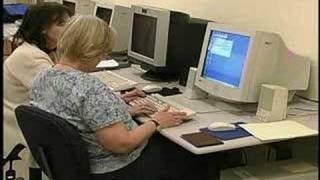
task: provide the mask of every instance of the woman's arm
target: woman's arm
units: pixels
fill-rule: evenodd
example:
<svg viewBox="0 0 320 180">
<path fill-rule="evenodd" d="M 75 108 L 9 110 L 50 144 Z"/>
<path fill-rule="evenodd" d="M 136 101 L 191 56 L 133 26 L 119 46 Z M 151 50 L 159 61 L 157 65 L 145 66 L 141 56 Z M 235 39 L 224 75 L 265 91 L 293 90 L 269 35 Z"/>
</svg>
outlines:
<svg viewBox="0 0 320 180">
<path fill-rule="evenodd" d="M 149 138 L 156 130 L 156 125 L 153 121 L 149 121 L 133 129 L 128 131 L 123 123 L 121 122 L 116 123 L 98 130 L 95 133 L 97 139 L 102 145 L 105 148 L 116 153 L 127 153 L 133 150 L 143 142 Z M 153 120 L 154 120 L 160 124 L 158 125 L 162 128 L 170 127 L 180 125 L 183 121 L 186 115 L 185 113 L 177 112 L 158 112 L 153 116 Z"/>
<path fill-rule="evenodd" d="M 104 148 L 116 153 L 126 153 L 131 151 L 139 145 L 146 140 L 155 132 L 156 128 L 155 124 L 151 121 L 150 121 L 130 131 L 128 131 L 123 123 L 119 122 L 115 124 L 102 128 L 95 132 L 97 139 Z"/>
</svg>

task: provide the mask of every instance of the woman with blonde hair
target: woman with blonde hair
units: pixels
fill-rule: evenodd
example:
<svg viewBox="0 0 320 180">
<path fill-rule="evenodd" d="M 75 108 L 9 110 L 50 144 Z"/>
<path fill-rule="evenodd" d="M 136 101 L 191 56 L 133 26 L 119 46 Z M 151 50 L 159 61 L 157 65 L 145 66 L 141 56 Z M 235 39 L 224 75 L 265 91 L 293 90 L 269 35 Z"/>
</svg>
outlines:
<svg viewBox="0 0 320 180">
<path fill-rule="evenodd" d="M 126 179 L 153 180 L 167 178 L 168 173 L 162 148 L 150 137 L 155 133 L 157 128 L 165 128 L 180 125 L 186 117 L 186 113 L 176 112 L 155 112 L 151 120 L 139 126 L 135 123 L 130 114 L 128 106 L 124 101 L 97 78 L 87 73 L 95 69 L 100 60 L 105 53 L 110 53 L 112 49 L 114 41 L 114 34 L 110 27 L 102 20 L 93 16 L 80 16 L 74 18 L 68 23 L 62 36 L 58 43 L 58 51 L 61 58 L 58 64 L 53 68 L 42 72 L 37 75 L 33 82 L 31 104 L 42 109 L 58 115 L 77 127 L 87 146 L 91 171 L 94 179 L 115 179 L 128 180 Z"/>
</svg>

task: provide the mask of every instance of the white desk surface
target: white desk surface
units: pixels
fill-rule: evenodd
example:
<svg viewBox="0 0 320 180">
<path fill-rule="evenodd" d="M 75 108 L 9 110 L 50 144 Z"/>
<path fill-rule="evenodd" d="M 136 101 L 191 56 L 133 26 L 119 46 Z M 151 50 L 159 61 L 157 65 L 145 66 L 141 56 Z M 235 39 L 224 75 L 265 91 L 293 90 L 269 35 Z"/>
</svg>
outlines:
<svg viewBox="0 0 320 180">
<path fill-rule="evenodd" d="M 260 122 L 255 117 L 257 104 L 233 104 L 224 102 L 220 100 L 209 97 L 208 99 L 196 100 L 192 100 L 185 98 L 182 94 L 178 95 L 166 97 L 171 101 L 181 104 L 197 112 L 197 114 L 194 119 L 179 126 L 170 128 L 162 129 L 160 133 L 169 139 L 195 154 L 203 154 L 250 146 L 252 146 L 271 142 L 272 141 L 263 142 L 253 136 L 224 141 L 224 144 L 197 148 L 179 137 L 186 133 L 199 132 L 199 129 L 206 127 L 212 122 L 217 121 L 222 121 L 230 123 L 242 121 L 247 123 L 254 122 Z M 288 107 L 288 112 L 287 119 L 295 120 L 315 130 L 318 130 L 318 103 L 316 103 L 296 97 Z M 119 74 L 135 81 L 139 83 L 138 87 L 141 86 L 152 83 L 158 84 L 164 87 L 178 86 L 178 83 L 177 82 L 161 83 L 150 82 L 145 80 L 140 77 L 143 72 L 137 65 L 133 65 L 132 67 L 124 69 L 114 70 Z M 137 118 L 142 122 L 146 120 L 145 118 Z M 183 91 L 184 87 L 179 86 L 179 88 Z"/>
</svg>

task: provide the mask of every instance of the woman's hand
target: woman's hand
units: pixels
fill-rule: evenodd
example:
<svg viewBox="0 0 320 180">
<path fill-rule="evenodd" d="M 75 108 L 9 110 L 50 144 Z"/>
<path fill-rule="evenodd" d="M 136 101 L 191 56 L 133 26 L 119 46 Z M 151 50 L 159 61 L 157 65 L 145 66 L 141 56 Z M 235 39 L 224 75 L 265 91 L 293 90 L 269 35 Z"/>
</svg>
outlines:
<svg viewBox="0 0 320 180">
<path fill-rule="evenodd" d="M 163 110 L 155 113 L 155 114 L 152 115 L 152 119 L 158 122 L 160 127 L 160 128 L 164 128 L 176 126 L 180 125 L 186 118 L 186 113 L 184 112 L 168 112 L 169 108 L 170 107 L 168 107 Z"/>
<path fill-rule="evenodd" d="M 153 104 L 149 103 L 144 103 L 140 104 L 137 104 L 133 106 L 129 109 L 129 112 L 132 117 L 139 115 L 145 114 L 147 115 L 154 114 L 157 110 L 155 106 Z"/>
<path fill-rule="evenodd" d="M 123 94 L 121 94 L 121 98 L 127 103 L 128 103 L 133 100 L 137 98 L 138 97 L 144 97 L 147 95 L 140 89 L 136 88 Z"/>
</svg>

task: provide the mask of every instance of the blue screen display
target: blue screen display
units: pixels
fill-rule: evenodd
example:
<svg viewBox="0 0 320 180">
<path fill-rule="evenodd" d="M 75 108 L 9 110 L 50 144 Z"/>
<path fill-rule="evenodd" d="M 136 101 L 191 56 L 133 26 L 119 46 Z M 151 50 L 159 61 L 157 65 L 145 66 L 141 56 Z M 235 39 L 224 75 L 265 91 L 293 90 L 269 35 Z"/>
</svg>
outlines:
<svg viewBox="0 0 320 180">
<path fill-rule="evenodd" d="M 250 41 L 250 36 L 248 36 L 226 32 L 214 30 L 212 30 L 210 36 L 203 68 L 202 75 L 205 79 L 211 80 L 212 79 L 220 81 L 239 88 L 241 78 L 242 72 L 246 58 Z"/>
</svg>

